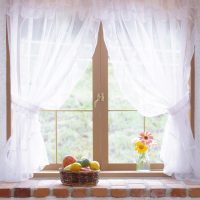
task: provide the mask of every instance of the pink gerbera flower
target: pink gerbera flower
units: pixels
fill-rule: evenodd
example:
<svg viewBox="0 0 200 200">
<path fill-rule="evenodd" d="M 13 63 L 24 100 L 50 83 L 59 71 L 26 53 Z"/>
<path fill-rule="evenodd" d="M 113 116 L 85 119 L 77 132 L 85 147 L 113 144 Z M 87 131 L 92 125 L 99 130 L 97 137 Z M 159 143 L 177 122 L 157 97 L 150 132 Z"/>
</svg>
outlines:
<svg viewBox="0 0 200 200">
<path fill-rule="evenodd" d="M 140 138 L 140 141 L 148 145 L 152 143 L 153 141 L 153 137 L 151 133 L 147 131 L 140 133 L 139 140 Z"/>
</svg>

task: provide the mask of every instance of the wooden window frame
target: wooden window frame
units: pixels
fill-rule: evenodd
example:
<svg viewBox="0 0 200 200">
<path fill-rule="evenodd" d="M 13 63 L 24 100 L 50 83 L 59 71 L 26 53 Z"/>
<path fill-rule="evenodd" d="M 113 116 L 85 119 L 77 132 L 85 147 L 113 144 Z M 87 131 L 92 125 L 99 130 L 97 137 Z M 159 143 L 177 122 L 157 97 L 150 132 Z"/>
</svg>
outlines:
<svg viewBox="0 0 200 200">
<path fill-rule="evenodd" d="M 106 46 L 104 41 L 103 30 L 102 25 L 101 25 L 99 30 L 99 34 L 97 46 L 93 57 L 93 63 L 94 77 L 95 75 L 100 73 L 100 78 L 99 82 L 93 81 L 93 86 L 94 90 L 93 97 L 94 100 L 98 93 L 104 93 L 105 101 L 100 103 L 97 107 L 98 108 L 94 108 L 94 119 L 93 119 L 95 124 L 98 124 L 98 126 L 94 127 L 93 134 L 93 142 L 94 146 L 97 146 L 97 148 L 93 150 L 94 154 L 94 159 L 100 161 L 102 170 L 107 171 L 123 171 L 121 170 L 130 171 L 135 171 L 136 169 L 136 165 L 134 162 L 133 164 L 129 163 L 109 163 L 109 148 L 108 133 L 109 135 L 108 126 L 108 115 L 109 111 L 108 106 L 108 54 Z M 163 169 L 163 164 L 161 163 L 152 163 L 151 162 L 150 167 L 152 171 L 154 170 L 158 171 Z M 100 112 L 101 114 L 101 119 L 98 119 L 99 115 Z M 144 130 L 145 128 L 145 116 L 144 118 Z"/>
</svg>

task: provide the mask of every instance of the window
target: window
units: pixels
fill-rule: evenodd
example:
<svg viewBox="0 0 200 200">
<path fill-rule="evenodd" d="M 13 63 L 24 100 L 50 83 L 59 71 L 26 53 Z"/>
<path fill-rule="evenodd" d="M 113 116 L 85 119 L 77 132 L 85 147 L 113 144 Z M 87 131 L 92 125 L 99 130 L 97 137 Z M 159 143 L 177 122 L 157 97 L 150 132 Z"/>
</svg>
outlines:
<svg viewBox="0 0 200 200">
<path fill-rule="evenodd" d="M 108 56 L 105 44 L 103 38 L 103 34 L 102 27 L 100 27 L 98 41 L 93 58 L 84 75 L 74 89 L 71 95 L 59 110 L 42 110 L 40 116 L 42 131 L 46 146 L 50 163 L 55 164 L 61 163 L 64 155 L 69 154 L 76 156 L 77 158 L 86 157 L 90 159 L 98 160 L 101 164 L 102 170 L 135 170 L 135 157 L 133 147 L 133 139 L 137 137 L 139 132 L 146 130 L 150 131 L 153 135 L 157 144 L 152 147 L 150 153 L 151 169 L 161 169 L 162 165 L 159 156 L 163 130 L 166 120 L 166 116 L 160 116 L 152 118 L 147 118 L 140 115 L 129 103 L 124 97 L 113 74 L 113 70 L 114 66 L 108 62 Z"/>
</svg>

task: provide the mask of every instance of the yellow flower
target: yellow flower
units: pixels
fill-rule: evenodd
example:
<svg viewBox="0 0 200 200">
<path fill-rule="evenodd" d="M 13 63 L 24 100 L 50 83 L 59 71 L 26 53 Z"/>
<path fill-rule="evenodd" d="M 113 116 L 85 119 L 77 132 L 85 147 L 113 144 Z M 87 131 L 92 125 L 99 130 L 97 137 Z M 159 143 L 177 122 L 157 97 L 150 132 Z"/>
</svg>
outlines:
<svg viewBox="0 0 200 200">
<path fill-rule="evenodd" d="M 148 150 L 148 146 L 140 141 L 137 141 L 135 144 L 135 149 L 138 153 L 143 154 L 144 153 Z"/>
</svg>

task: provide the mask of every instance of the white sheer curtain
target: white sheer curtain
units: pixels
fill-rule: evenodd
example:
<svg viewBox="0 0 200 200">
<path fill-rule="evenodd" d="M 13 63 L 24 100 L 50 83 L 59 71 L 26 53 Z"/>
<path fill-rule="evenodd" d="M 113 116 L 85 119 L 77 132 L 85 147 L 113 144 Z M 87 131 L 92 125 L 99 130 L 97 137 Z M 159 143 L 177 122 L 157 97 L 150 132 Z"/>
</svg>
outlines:
<svg viewBox="0 0 200 200">
<path fill-rule="evenodd" d="M 156 116 L 167 113 L 168 119 L 165 130 L 162 147 L 161 156 L 164 163 L 164 172 L 169 175 L 174 175 L 188 176 L 195 172 L 195 176 L 200 176 L 198 170 L 200 167 L 194 168 L 195 162 L 193 156 L 195 146 L 189 122 L 189 91 L 188 82 L 190 74 L 190 64 L 194 49 L 194 8 L 193 1 L 185 0 L 144 0 L 140 1 L 136 0 L 111 0 L 107 6 L 107 17 L 103 19 L 104 36 L 107 47 L 110 60 L 114 67 L 115 76 L 123 93 L 132 105 L 143 115 L 148 117 L 152 116 Z"/>
<path fill-rule="evenodd" d="M 8 5 L 7 18 L 11 67 L 11 85 L 12 107 L 12 134 L 0 156 L 0 180 L 13 181 L 17 181 L 26 179 L 32 176 L 32 173 L 48 163 L 44 143 L 40 131 L 40 127 L 38 119 L 38 113 L 41 108 L 50 107 L 58 108 L 66 99 L 88 65 L 92 57 L 96 44 L 99 25 L 99 20 L 94 17 L 93 2 L 92 0 L 83 1 L 79 0 L 73 1 L 69 0 L 57 1 L 50 1 L 44 0 L 38 1 L 30 0 L 22 1 L 11 0 Z"/>
</svg>

